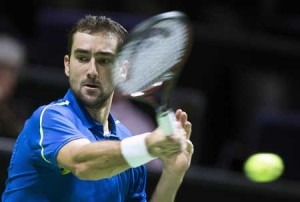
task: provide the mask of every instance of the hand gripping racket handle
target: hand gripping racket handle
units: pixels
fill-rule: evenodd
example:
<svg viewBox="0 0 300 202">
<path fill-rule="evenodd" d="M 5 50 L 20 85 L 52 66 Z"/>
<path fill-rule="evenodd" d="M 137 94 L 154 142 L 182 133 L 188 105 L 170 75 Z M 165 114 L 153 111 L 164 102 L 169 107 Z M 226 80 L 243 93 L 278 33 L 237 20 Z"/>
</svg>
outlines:
<svg viewBox="0 0 300 202">
<path fill-rule="evenodd" d="M 175 125 L 174 124 L 176 120 L 176 117 L 174 111 L 170 110 L 162 110 L 164 111 L 159 111 L 157 114 L 157 120 L 159 127 L 161 127 L 163 131 L 165 136 L 168 136 L 174 134 L 176 131 L 177 130 Z"/>
</svg>

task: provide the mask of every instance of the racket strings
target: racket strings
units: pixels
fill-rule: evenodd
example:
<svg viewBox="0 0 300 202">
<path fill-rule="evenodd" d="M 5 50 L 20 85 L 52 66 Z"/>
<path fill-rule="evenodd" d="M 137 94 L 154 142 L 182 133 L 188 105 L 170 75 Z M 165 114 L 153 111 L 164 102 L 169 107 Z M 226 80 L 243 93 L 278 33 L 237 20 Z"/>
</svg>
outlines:
<svg viewBox="0 0 300 202">
<path fill-rule="evenodd" d="M 175 33 L 172 29 L 172 34 L 167 38 L 162 39 L 158 37 L 156 38 L 154 37 L 145 42 L 142 48 L 141 45 L 141 41 L 137 39 L 136 43 L 131 43 L 130 46 L 125 48 L 129 51 L 126 54 L 124 51 L 124 55 L 132 55 L 135 57 L 131 57 L 130 65 L 131 71 L 129 81 L 121 87 L 130 93 L 135 93 L 133 92 L 139 91 L 146 87 L 162 81 L 167 80 L 172 76 L 166 73 L 181 60 L 182 56 L 184 55 L 187 35 L 184 28 L 180 27 Z M 139 52 L 135 53 L 136 49 Z M 139 48 L 136 46 L 139 45 Z"/>
<path fill-rule="evenodd" d="M 127 43 L 118 56 L 119 61 L 129 60 L 128 77 L 124 82 L 120 82 L 118 85 L 119 90 L 128 94 L 135 93 L 146 89 L 157 82 L 162 82 L 165 80 L 171 79 L 176 73 L 171 71 L 174 66 L 181 61 L 182 58 L 185 53 L 188 39 L 188 35 L 187 26 L 180 21 L 168 20 L 164 20 L 155 25 L 148 31 L 137 37 L 132 39 L 129 43 Z"/>
</svg>

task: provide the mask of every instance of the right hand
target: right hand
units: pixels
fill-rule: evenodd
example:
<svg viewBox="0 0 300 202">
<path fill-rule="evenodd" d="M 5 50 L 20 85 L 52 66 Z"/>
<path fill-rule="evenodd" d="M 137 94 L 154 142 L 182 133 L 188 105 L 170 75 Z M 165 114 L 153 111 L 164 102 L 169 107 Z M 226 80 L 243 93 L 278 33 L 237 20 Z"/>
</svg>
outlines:
<svg viewBox="0 0 300 202">
<path fill-rule="evenodd" d="M 162 129 L 158 127 L 146 137 L 146 143 L 148 150 L 149 153 L 153 156 L 157 157 L 161 159 L 168 159 L 173 157 L 181 153 L 185 146 L 185 136 L 183 133 L 183 129 L 179 128 L 179 131 L 182 131 L 182 132 L 168 136 L 165 136 Z M 176 123 L 174 123 L 178 125 L 180 124 Z"/>
</svg>

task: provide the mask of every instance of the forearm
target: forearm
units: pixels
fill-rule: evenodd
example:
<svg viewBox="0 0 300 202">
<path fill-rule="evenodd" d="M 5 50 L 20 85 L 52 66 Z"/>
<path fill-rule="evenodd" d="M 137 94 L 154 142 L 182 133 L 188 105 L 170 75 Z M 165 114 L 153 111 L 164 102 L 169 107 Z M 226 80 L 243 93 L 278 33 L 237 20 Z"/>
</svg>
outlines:
<svg viewBox="0 0 300 202">
<path fill-rule="evenodd" d="M 59 165 L 65 169 L 69 170 L 79 178 L 93 180 L 105 178 L 113 176 L 131 167 L 137 167 L 146 163 L 155 158 L 148 153 L 148 151 L 145 140 L 146 136 L 150 133 L 145 133 L 138 135 L 134 136 L 125 139 L 121 141 L 101 141 L 92 143 L 85 139 L 74 140 L 63 147 L 59 153 L 58 158 Z"/>
<path fill-rule="evenodd" d="M 173 175 L 169 173 L 163 171 L 161 176 L 155 189 L 153 193 L 151 198 L 151 202 L 174 202 L 176 196 L 184 177 L 184 175 L 181 176 L 177 175 Z"/>
<path fill-rule="evenodd" d="M 129 166 L 126 162 L 121 152 L 120 147 L 120 141 L 102 141 L 85 144 L 80 146 L 79 144 L 75 142 L 71 145 L 66 145 L 73 149 L 64 148 L 63 154 L 60 154 L 59 162 L 62 167 L 66 169 L 71 171 L 73 174 L 82 179 L 86 179 L 93 180 L 110 177 L 119 173 L 129 168 Z"/>
</svg>

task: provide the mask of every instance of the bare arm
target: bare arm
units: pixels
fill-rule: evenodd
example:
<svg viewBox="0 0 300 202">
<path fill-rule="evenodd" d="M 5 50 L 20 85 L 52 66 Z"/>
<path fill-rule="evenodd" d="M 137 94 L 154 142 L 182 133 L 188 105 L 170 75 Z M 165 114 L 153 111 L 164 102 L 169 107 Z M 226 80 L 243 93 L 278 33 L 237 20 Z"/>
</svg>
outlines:
<svg viewBox="0 0 300 202">
<path fill-rule="evenodd" d="M 78 139 L 67 144 L 59 151 L 57 159 L 59 165 L 63 168 L 70 171 L 80 179 L 84 179 L 95 180 L 110 177 L 120 173 L 130 167 L 127 155 L 127 161 L 122 152 L 121 146 L 121 141 L 100 141 L 91 143 L 88 139 Z M 178 136 L 174 136 L 171 138 L 167 138 L 163 135 L 161 130 L 158 128 L 150 133 L 138 135 L 140 137 L 145 136 L 146 138 L 145 143 L 148 151 L 154 151 L 150 154 L 153 156 L 162 156 L 169 157 L 173 156 L 181 151 L 181 146 L 182 138 Z M 137 136 L 133 136 L 129 142 L 135 143 L 127 145 L 133 149 L 130 149 L 133 154 L 138 156 L 141 152 L 137 150 L 136 144 Z M 139 140 L 138 145 L 141 143 Z"/>
<path fill-rule="evenodd" d="M 100 141 L 91 143 L 88 139 L 79 139 L 70 142 L 63 147 L 60 151 L 57 158 L 59 165 L 65 169 L 69 170 L 80 179 L 86 179 L 95 180 L 110 177 L 119 173 L 129 168 L 129 166 L 126 162 L 121 153 L 120 146 L 120 141 Z"/>
<path fill-rule="evenodd" d="M 193 145 L 190 139 L 192 127 L 191 123 L 187 119 L 187 114 L 181 110 L 176 110 L 176 118 L 181 124 L 185 132 L 184 139 L 182 143 L 183 147 L 181 152 L 170 157 L 161 156 L 161 159 L 163 163 L 163 169 L 162 174 L 151 198 L 151 202 L 171 202 L 175 201 L 176 196 L 182 182 L 184 178 L 186 172 L 190 166 L 192 155 L 194 150 Z"/>
</svg>

